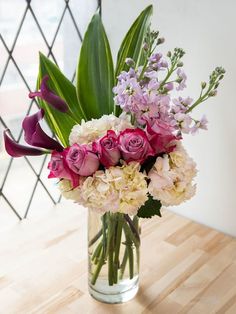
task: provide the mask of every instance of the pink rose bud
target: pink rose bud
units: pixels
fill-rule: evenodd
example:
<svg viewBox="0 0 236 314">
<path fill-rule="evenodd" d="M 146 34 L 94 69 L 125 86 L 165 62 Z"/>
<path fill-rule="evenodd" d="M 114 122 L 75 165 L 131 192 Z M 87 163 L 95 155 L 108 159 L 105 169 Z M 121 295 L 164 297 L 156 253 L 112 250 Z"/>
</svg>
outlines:
<svg viewBox="0 0 236 314">
<path fill-rule="evenodd" d="M 107 168 L 111 166 L 115 166 L 119 161 L 121 156 L 120 151 L 118 147 L 118 141 L 117 136 L 115 132 L 111 130 L 109 130 L 105 136 L 100 139 L 96 142 L 93 143 L 93 151 L 98 153 L 99 159 L 102 164 L 103 165 Z"/>
<path fill-rule="evenodd" d="M 69 168 L 73 171 L 81 176 L 89 176 L 91 175 L 98 170 L 99 166 L 99 162 L 98 158 L 96 154 L 90 150 L 88 148 L 86 145 L 82 145 L 74 144 L 72 146 L 67 149 L 66 161 Z"/>
<path fill-rule="evenodd" d="M 118 138 L 119 147 L 122 153 L 123 159 L 128 162 L 133 161 L 137 161 L 141 163 L 149 156 L 153 156 L 154 152 L 149 142 L 146 133 L 141 129 L 137 128 L 135 129 L 127 129 L 121 132 Z"/>
<path fill-rule="evenodd" d="M 54 150 L 51 156 L 51 159 L 48 165 L 48 169 L 50 170 L 50 174 L 49 174 L 48 178 L 56 178 L 67 179 L 71 181 L 72 183 L 73 188 L 74 188 L 79 185 L 79 176 L 71 170 L 68 166 L 65 159 L 65 149 L 62 153 L 55 151 Z"/>
</svg>

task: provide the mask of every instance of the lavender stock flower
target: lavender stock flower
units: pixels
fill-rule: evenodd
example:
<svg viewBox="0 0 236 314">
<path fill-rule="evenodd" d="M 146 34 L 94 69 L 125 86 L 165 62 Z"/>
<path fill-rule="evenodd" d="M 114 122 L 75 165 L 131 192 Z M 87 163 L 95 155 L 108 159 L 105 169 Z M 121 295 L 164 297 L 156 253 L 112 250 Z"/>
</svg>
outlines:
<svg viewBox="0 0 236 314">
<path fill-rule="evenodd" d="M 205 130 L 209 129 L 207 127 L 208 121 L 205 115 L 203 115 L 201 119 L 199 121 L 195 121 L 195 125 L 191 128 L 191 134 L 195 135 L 196 134 L 198 133 L 199 129 L 203 129 Z"/>
<path fill-rule="evenodd" d="M 41 81 L 40 90 L 35 92 L 30 92 L 29 95 L 30 98 L 38 97 L 42 99 L 52 106 L 55 109 L 64 113 L 67 112 L 68 112 L 68 106 L 65 101 L 58 96 L 53 92 L 51 91 L 47 85 L 47 81 L 49 80 L 49 76 L 45 75 Z"/>
<path fill-rule="evenodd" d="M 178 77 L 176 81 L 178 81 L 176 82 L 180 84 L 176 87 L 177 92 L 178 91 L 181 91 L 182 90 L 186 87 L 186 83 L 187 77 L 184 71 L 180 68 L 178 68 L 177 73 Z"/>
</svg>

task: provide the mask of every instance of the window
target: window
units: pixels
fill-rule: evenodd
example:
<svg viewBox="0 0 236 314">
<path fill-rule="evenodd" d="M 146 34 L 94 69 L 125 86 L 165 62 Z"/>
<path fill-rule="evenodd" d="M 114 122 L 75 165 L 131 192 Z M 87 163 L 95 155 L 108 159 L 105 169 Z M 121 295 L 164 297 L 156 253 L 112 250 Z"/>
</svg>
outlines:
<svg viewBox="0 0 236 314">
<path fill-rule="evenodd" d="M 34 113 L 37 109 L 36 101 L 31 101 L 27 96 L 30 90 L 35 90 L 38 68 L 38 51 L 42 52 L 57 64 L 70 80 L 74 80 L 77 60 L 82 38 L 89 20 L 97 8 L 98 1 L 74 0 L 34 0 L 30 1 L 6 0 L 0 0 L 0 54 L 1 58 L 0 65 L 0 184 L 0 228 L 16 220 L 27 216 L 36 217 L 40 215 L 58 201 L 60 197 L 55 182 L 47 179 L 48 172 L 47 167 L 48 157 L 43 156 L 11 159 L 4 151 L 2 133 L 5 128 L 11 128 L 13 137 L 23 143 L 21 122 L 25 115 Z"/>
</svg>

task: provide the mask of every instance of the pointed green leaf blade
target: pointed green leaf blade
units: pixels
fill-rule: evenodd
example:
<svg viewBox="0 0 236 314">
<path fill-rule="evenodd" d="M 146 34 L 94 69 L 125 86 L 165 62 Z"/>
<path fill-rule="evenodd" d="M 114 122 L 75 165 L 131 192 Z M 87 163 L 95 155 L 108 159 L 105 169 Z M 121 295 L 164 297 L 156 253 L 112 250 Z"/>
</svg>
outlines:
<svg viewBox="0 0 236 314">
<path fill-rule="evenodd" d="M 101 117 L 104 114 L 108 114 L 113 111 L 114 105 L 112 89 L 114 85 L 114 74 L 113 63 L 109 43 L 100 17 L 97 12 L 92 19 L 85 34 L 80 53 L 79 63 L 77 69 L 77 82 L 76 86 L 77 90 L 77 95 L 85 113 L 88 119 Z"/>
<path fill-rule="evenodd" d="M 152 5 L 151 5 L 141 12 L 141 13 L 132 25 L 123 40 L 117 56 L 117 62 L 115 74 L 116 78 L 120 73 L 121 71 L 126 69 L 125 59 L 129 57 L 135 61 L 138 66 L 142 58 L 142 49 L 147 30 L 150 25 L 150 18 L 152 14 L 153 9 Z"/>
<path fill-rule="evenodd" d="M 135 61 L 136 65 L 142 65 L 144 57 L 143 53 L 143 49 L 142 49 L 144 41 L 148 28 L 150 25 L 150 18 L 152 14 L 153 9 L 152 5 L 151 5 L 141 12 L 141 13 L 132 25 L 123 40 L 118 53 L 115 74 L 116 82 L 117 80 L 117 76 L 124 70 L 129 69 L 125 63 L 126 58 L 131 58 Z M 120 107 L 115 105 L 115 112 L 117 116 L 122 112 Z"/>
<path fill-rule="evenodd" d="M 65 100 L 74 118 L 71 118 L 68 114 L 60 112 L 53 108 L 43 100 L 39 99 L 39 104 L 45 111 L 45 117 L 48 124 L 53 133 L 55 134 L 64 146 L 68 146 L 69 142 L 69 135 L 73 126 L 81 121 L 85 116 L 81 108 L 76 95 L 76 91 L 75 87 L 62 73 L 57 66 L 41 53 L 40 54 L 39 74 L 38 76 L 37 89 L 39 89 L 42 78 L 47 74 L 50 78 L 48 82 L 50 89 L 63 99 Z"/>
</svg>

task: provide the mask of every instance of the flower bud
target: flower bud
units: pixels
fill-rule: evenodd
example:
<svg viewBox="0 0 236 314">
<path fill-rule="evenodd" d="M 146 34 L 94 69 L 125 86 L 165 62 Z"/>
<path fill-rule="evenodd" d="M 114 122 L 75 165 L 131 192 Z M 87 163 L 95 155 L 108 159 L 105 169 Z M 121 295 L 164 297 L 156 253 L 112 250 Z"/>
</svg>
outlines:
<svg viewBox="0 0 236 314">
<path fill-rule="evenodd" d="M 143 48 L 145 51 L 148 51 L 149 47 L 149 45 L 145 42 L 144 41 Z"/>
<path fill-rule="evenodd" d="M 164 43 L 165 41 L 166 40 L 162 37 L 163 38 L 158 38 L 157 43 L 158 45 Z"/>
<path fill-rule="evenodd" d="M 177 63 L 177 67 L 182 67 L 183 66 L 183 62 L 181 61 Z"/>
<path fill-rule="evenodd" d="M 133 59 L 131 58 L 126 58 L 125 62 L 128 66 L 133 67 L 135 66 L 135 63 Z"/>
<path fill-rule="evenodd" d="M 201 86 L 203 90 L 206 86 L 208 84 L 205 82 L 201 82 Z"/>
<path fill-rule="evenodd" d="M 209 92 L 209 96 L 212 97 L 216 96 L 217 95 L 217 91 L 215 90 L 213 90 Z"/>
<path fill-rule="evenodd" d="M 169 52 L 168 50 L 167 55 L 167 57 L 171 58 L 171 54 L 172 55 L 170 50 Z"/>
</svg>

